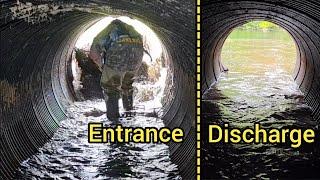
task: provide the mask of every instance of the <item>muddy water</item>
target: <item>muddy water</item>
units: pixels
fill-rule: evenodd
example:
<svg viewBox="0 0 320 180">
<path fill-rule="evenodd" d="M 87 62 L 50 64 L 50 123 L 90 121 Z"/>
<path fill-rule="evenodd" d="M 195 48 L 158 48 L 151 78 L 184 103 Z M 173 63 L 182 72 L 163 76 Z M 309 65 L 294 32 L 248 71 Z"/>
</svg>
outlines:
<svg viewBox="0 0 320 180">
<path fill-rule="evenodd" d="M 105 103 L 101 100 L 93 101 L 77 102 L 68 110 L 72 117 L 62 122 L 58 130 L 50 141 L 34 156 L 22 163 L 16 178 L 19 179 L 111 179 L 180 179 L 176 165 L 172 163 L 170 159 L 168 146 L 164 144 L 137 144 L 133 143 L 123 144 L 92 144 L 88 143 L 88 122 L 103 122 L 105 126 L 115 124 L 106 118 L 105 111 Z M 164 126 L 162 120 L 158 118 L 137 115 L 132 118 L 120 118 L 117 124 L 121 124 L 128 127 L 142 127 L 151 126 L 160 128 Z"/>
<path fill-rule="evenodd" d="M 303 101 L 303 95 L 299 90 L 292 77 L 296 57 L 295 46 L 289 35 L 285 31 L 267 32 L 263 33 L 259 32 L 252 32 L 241 30 L 237 30 L 231 34 L 224 45 L 222 54 L 223 64 L 230 70 L 224 73 L 218 83 L 206 92 L 203 98 L 202 108 L 203 116 L 202 154 L 204 161 L 202 162 L 203 170 L 202 170 L 204 178 L 229 178 L 233 179 L 250 178 L 256 179 L 271 178 L 298 178 L 307 177 L 311 178 L 320 177 L 320 156 L 318 143 L 310 144 L 305 144 L 297 149 L 292 149 L 289 144 L 274 145 L 232 144 L 219 143 L 215 144 L 208 144 L 208 128 L 208 124 L 217 124 L 230 123 L 231 126 L 239 128 L 252 127 L 255 122 L 261 123 L 264 128 L 312 128 L 316 127 L 316 123 L 312 120 L 312 109 Z"/>
</svg>

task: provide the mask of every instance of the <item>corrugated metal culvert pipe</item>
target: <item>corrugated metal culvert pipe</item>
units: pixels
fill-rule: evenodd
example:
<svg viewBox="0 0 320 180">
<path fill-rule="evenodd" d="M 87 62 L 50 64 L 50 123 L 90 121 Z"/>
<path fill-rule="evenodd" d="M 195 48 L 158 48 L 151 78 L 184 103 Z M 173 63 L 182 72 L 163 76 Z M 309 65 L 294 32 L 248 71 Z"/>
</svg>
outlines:
<svg viewBox="0 0 320 180">
<path fill-rule="evenodd" d="M 252 20 L 266 20 L 275 23 L 288 31 L 296 42 L 298 54 L 295 71 L 293 75 L 296 82 L 304 94 L 308 105 L 312 107 L 315 120 L 320 121 L 320 21 L 320 5 L 319 1 L 313 0 L 302 0 L 280 1 L 269 0 L 229 1 L 224 1 L 220 0 L 216 1 L 205 0 L 202 4 L 203 5 L 202 14 L 203 31 L 202 35 L 203 41 L 202 45 L 203 51 L 202 90 L 203 92 L 208 89 L 210 85 L 217 82 L 222 70 L 220 58 L 222 46 L 224 42 L 233 29 Z"/>
<path fill-rule="evenodd" d="M 169 144 L 172 161 L 179 165 L 180 174 L 184 177 L 193 177 L 195 173 L 195 159 L 194 96 L 194 69 L 195 65 L 194 48 L 194 2 L 190 0 L 182 3 L 177 1 L 164 2 L 160 1 L 121 1 L 117 0 L 109 1 L 52 1 L 47 1 L 22 1 L 26 6 L 20 9 L 12 1 L 1 1 L 1 49 L 0 72 L 0 139 L 1 179 L 8 179 L 14 177 L 14 172 L 21 162 L 32 155 L 55 133 L 61 121 L 67 118 L 66 108 L 73 103 L 74 97 L 70 88 L 68 78 L 70 71 L 70 58 L 76 41 L 80 34 L 95 22 L 107 15 L 124 15 L 138 19 L 148 25 L 160 38 L 166 49 L 170 64 L 170 68 L 173 73 L 173 88 L 167 88 L 165 94 L 166 103 L 164 107 L 164 124 L 170 128 L 179 127 L 183 128 L 185 133 L 185 141 L 180 144 L 173 143 Z"/>
</svg>

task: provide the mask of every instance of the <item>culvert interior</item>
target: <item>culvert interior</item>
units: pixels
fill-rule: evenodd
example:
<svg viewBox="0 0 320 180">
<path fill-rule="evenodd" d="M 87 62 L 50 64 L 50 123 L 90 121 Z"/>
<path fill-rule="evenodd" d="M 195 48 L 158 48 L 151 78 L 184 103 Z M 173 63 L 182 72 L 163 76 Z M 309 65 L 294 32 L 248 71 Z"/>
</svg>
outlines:
<svg viewBox="0 0 320 180">
<path fill-rule="evenodd" d="M 203 60 L 202 67 L 202 92 L 205 92 L 212 84 L 217 83 L 223 69 L 221 58 L 221 51 L 225 40 L 235 27 L 242 25 L 253 20 L 266 20 L 275 23 L 288 31 L 292 36 L 297 45 L 297 50 L 298 54 L 295 71 L 293 76 L 300 89 L 304 93 L 307 104 L 312 107 L 314 119 L 319 122 L 320 118 L 320 29 L 319 31 L 320 23 L 319 21 L 320 15 L 319 11 L 320 5 L 318 1 L 282 1 L 263 0 L 259 1 L 205 1 L 202 3 L 203 7 L 202 12 L 202 37 L 203 41 L 202 45 L 203 51 L 202 56 Z"/>
<path fill-rule="evenodd" d="M 163 113 L 163 119 L 165 126 L 172 128 L 177 127 L 183 128 L 185 133 L 185 141 L 179 144 L 170 143 L 169 148 L 172 161 L 178 165 L 181 177 L 191 177 L 195 175 L 195 154 L 194 103 L 194 89 L 194 5 L 194 1 L 186 1 L 182 4 L 176 1 L 165 2 L 159 1 L 146 2 L 138 1 L 84 1 L 51 1 L 46 3 L 42 1 L 21 1 L 18 5 L 10 1 L 2 1 L 1 6 L 1 77 L 0 85 L 1 97 L 0 102 L 1 106 L 0 139 L 1 177 L 6 178 L 13 178 L 15 171 L 21 162 L 32 155 L 52 137 L 62 121 L 68 117 L 66 110 L 74 101 L 74 96 L 71 90 L 67 75 L 70 71 L 70 57 L 77 39 L 87 28 L 106 15 L 124 15 L 140 20 L 151 28 L 158 36 L 168 51 L 169 65 L 173 75 L 172 79 L 167 80 L 164 98 Z"/>
<path fill-rule="evenodd" d="M 202 99 L 202 134 L 201 138 L 202 146 L 201 152 L 202 158 L 201 167 L 203 179 L 216 179 L 227 178 L 231 179 L 252 178 L 256 179 L 267 178 L 317 178 L 319 166 L 319 143 L 304 144 L 297 149 L 292 148 L 287 144 L 263 144 L 229 143 L 209 143 L 209 124 L 229 124 L 228 130 L 235 128 L 243 129 L 252 127 L 254 123 L 260 123 L 262 127 L 269 129 L 294 128 L 304 129 L 308 127 L 314 129 L 316 134 L 319 132 L 318 126 L 319 122 L 319 83 L 320 79 L 319 74 L 319 39 L 319 1 L 296 1 L 250 0 L 246 1 L 222 0 L 214 1 L 204 0 L 202 4 Z M 293 76 L 295 83 L 291 79 L 290 74 L 280 73 L 274 65 L 280 61 L 289 60 L 287 56 L 283 58 L 288 47 L 281 47 L 281 40 L 275 37 L 261 38 L 249 36 L 245 38 L 232 36 L 231 41 L 225 42 L 233 30 L 242 25 L 255 20 L 273 22 L 286 30 L 291 35 L 297 46 L 297 56 Z M 240 33 L 259 33 L 266 36 L 271 33 L 247 28 Z M 235 48 L 228 49 L 229 55 L 225 56 L 226 51 L 221 52 L 225 43 L 236 44 Z M 291 95 L 290 87 L 294 87 L 295 93 L 300 95 L 301 100 L 291 99 L 287 95 Z M 302 96 L 296 86 L 297 84 L 303 93 L 308 106 L 303 103 Z M 230 66 L 222 64 L 231 61 Z M 228 72 L 223 72 L 225 68 L 230 68 Z M 222 138 L 228 137 L 223 133 Z M 270 47 L 271 42 L 276 45 Z M 247 52 L 249 46 L 251 51 Z"/>
</svg>

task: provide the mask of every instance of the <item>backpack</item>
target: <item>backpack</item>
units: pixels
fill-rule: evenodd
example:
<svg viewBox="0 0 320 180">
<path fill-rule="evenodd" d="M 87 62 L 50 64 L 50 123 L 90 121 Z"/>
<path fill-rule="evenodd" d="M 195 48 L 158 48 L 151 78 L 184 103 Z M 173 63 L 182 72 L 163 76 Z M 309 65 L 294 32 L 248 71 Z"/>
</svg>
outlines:
<svg viewBox="0 0 320 180">
<path fill-rule="evenodd" d="M 116 70 L 123 71 L 133 71 L 137 70 L 140 66 L 142 62 L 143 52 L 144 51 L 143 44 L 143 40 L 141 35 L 135 31 L 133 27 L 128 25 L 121 22 L 115 25 L 113 23 L 110 28 L 111 28 L 108 35 L 101 44 L 102 45 L 103 57 L 102 59 L 104 64 Z"/>
</svg>

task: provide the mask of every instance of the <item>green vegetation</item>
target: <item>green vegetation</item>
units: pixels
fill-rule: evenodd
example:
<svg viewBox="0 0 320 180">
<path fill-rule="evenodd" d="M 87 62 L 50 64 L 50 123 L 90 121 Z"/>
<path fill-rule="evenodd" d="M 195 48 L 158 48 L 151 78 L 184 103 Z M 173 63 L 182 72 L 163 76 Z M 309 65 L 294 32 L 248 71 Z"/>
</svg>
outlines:
<svg viewBox="0 0 320 180">
<path fill-rule="evenodd" d="M 281 30 L 282 28 L 275 24 L 267 21 L 254 21 L 247 23 L 237 28 L 244 30 L 253 30 L 258 31 L 256 30 L 268 31 L 272 31 Z"/>
<path fill-rule="evenodd" d="M 241 73 L 264 75 L 267 71 L 271 71 L 278 69 L 282 74 L 282 71 L 287 72 L 289 74 L 293 72 L 297 54 L 296 53 L 296 48 L 295 43 L 293 39 L 289 33 L 283 29 L 282 30 L 279 26 L 279 30 L 274 30 L 276 29 L 265 31 L 259 30 L 235 28 L 230 34 L 224 43 L 223 48 L 221 54 L 221 59 L 223 60 L 223 64 L 231 71 Z M 225 92 L 230 94 L 227 95 L 232 95 L 236 93 L 235 91 L 229 90 Z M 256 82 L 256 85 L 260 83 L 261 82 Z M 261 68 L 258 71 L 257 68 Z M 254 23 L 257 25 L 258 23 Z M 268 68 L 273 67 L 270 69 Z"/>
</svg>

